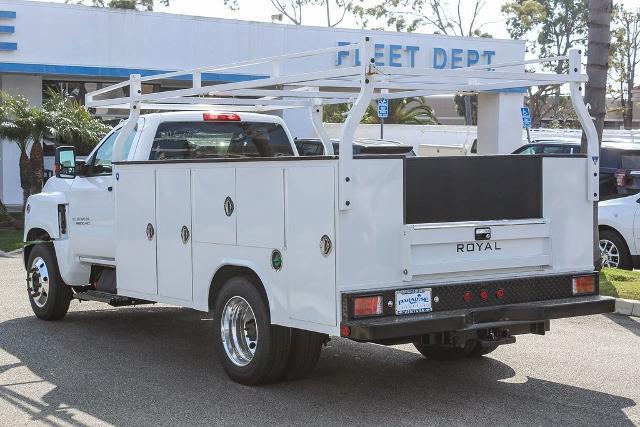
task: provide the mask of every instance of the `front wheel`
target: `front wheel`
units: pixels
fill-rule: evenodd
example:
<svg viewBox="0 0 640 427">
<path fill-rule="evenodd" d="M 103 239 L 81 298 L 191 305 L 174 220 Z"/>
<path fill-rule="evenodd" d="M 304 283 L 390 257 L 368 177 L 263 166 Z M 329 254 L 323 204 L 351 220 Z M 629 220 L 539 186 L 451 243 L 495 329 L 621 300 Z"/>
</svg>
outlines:
<svg viewBox="0 0 640 427">
<path fill-rule="evenodd" d="M 610 230 L 601 230 L 599 234 L 599 243 L 602 267 L 617 268 L 628 270 L 632 270 L 632 261 L 623 239 L 619 234 Z"/>
<path fill-rule="evenodd" d="M 38 243 L 33 248 L 30 253 L 27 265 L 27 280 L 28 294 L 31 306 L 34 313 L 38 318 L 45 320 L 59 320 L 65 316 L 69 308 L 70 302 L 72 298 L 72 292 L 70 287 L 64 283 L 59 273 L 56 256 L 52 244 L 48 243 Z"/>
<path fill-rule="evenodd" d="M 232 380 L 245 385 L 253 385 L 271 382 L 279 378 L 283 372 L 288 359 L 291 340 L 291 334 L 289 328 L 271 324 L 267 303 L 253 281 L 249 277 L 242 276 L 229 279 L 223 286 L 216 298 L 213 309 L 214 327 L 214 342 L 217 355 L 226 372 Z"/>
</svg>

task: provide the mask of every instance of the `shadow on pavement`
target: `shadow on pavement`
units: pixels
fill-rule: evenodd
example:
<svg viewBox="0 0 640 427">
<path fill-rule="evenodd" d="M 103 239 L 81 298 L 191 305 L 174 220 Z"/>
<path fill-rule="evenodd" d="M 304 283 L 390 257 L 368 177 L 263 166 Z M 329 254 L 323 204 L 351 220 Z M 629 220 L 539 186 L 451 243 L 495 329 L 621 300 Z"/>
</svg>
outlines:
<svg viewBox="0 0 640 427">
<path fill-rule="evenodd" d="M 640 321 L 636 318 L 618 314 L 612 313 L 610 314 L 605 314 L 605 318 L 606 317 L 615 323 L 631 332 L 640 337 Z"/>
<path fill-rule="evenodd" d="M 53 412 L 58 419 L 75 424 L 80 423 L 67 408 L 78 410 L 105 422 L 118 425 L 253 424 L 432 424 L 436 423 L 477 424 L 583 424 L 632 425 L 621 409 L 635 405 L 631 399 L 529 377 L 520 383 L 504 381 L 517 375 L 512 368 L 497 360 L 488 357 L 457 362 L 431 362 L 412 352 L 334 338 L 324 350 L 318 367 L 309 379 L 254 388 L 234 384 L 226 377 L 214 354 L 209 338 L 213 333 L 210 320 L 203 320 L 204 314 L 185 309 L 137 307 L 114 310 L 72 312 L 61 322 L 46 322 L 30 317 L 0 323 L 0 347 L 19 361 L 0 367 L 0 375 L 12 369 L 28 369 L 51 386 L 41 400 L 16 391 L 16 386 L 0 380 L 0 399 L 41 421 Z"/>
</svg>

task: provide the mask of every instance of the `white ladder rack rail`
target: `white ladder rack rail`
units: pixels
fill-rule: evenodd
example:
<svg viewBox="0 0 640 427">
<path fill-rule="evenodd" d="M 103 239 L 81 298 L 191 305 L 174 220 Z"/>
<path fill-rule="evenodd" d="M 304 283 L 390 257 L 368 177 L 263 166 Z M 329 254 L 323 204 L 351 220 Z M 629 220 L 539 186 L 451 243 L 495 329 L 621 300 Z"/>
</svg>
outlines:
<svg viewBox="0 0 640 427">
<path fill-rule="evenodd" d="M 352 141 L 357 127 L 371 102 L 382 97 L 390 99 L 441 94 L 472 93 L 510 89 L 542 85 L 556 85 L 569 84 L 572 103 L 588 139 L 588 200 L 598 200 L 599 149 L 595 127 L 582 98 L 581 85 L 587 81 L 587 76 L 581 72 L 581 50 L 570 50 L 569 55 L 444 70 L 425 68 L 404 68 L 375 65 L 374 44 L 372 37 L 364 37 L 360 42 L 348 45 L 280 55 L 217 66 L 196 68 L 147 76 L 133 75 L 127 80 L 86 94 L 86 106 L 92 108 L 104 107 L 129 110 L 129 118 L 116 140 L 114 148 L 114 160 L 122 160 L 123 143 L 135 126 L 141 110 L 189 110 L 193 111 L 222 110 L 263 112 L 296 108 L 308 108 L 311 120 L 328 154 L 333 154 L 333 146 L 322 124 L 320 106 L 347 103 L 352 105 L 341 131 L 339 165 L 339 210 L 349 210 L 353 203 L 351 165 L 353 160 Z M 362 61 L 360 65 L 299 73 L 283 73 L 282 62 L 357 50 Z M 202 73 L 220 72 L 268 64 L 272 69 L 269 76 L 244 81 L 203 85 Z M 142 83 L 191 75 L 191 87 L 155 93 L 142 94 Z M 559 61 L 569 60 L 569 72 L 565 74 L 524 72 L 524 65 Z M 114 91 L 129 87 L 129 96 L 110 97 Z"/>
</svg>

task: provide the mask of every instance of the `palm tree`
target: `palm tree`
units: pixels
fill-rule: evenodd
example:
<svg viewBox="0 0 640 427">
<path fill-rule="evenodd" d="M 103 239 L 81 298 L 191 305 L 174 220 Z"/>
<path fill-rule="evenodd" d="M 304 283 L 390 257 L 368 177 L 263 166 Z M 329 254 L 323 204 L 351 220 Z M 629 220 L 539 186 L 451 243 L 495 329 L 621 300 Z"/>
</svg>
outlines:
<svg viewBox="0 0 640 427">
<path fill-rule="evenodd" d="M 31 163 L 27 153 L 28 144 L 33 134 L 35 128 L 33 108 L 25 97 L 20 95 L 11 96 L 3 92 L 0 96 L 3 102 L 2 104 L 4 120 L 0 123 L 0 136 L 13 141 L 17 144 L 20 151 L 19 165 L 20 177 L 20 184 L 23 191 L 23 208 L 31 190 Z"/>
<path fill-rule="evenodd" d="M 431 106 L 427 104 L 425 97 L 408 97 L 410 98 L 393 99 L 389 100 L 389 116 L 383 120 L 388 124 L 406 124 L 429 125 L 440 124 Z M 373 107 L 369 107 L 363 119 L 363 123 L 379 123 L 379 119 Z"/>
<path fill-rule="evenodd" d="M 585 89 L 585 101 L 591 105 L 591 114 L 595 119 L 595 124 L 600 145 L 602 138 L 606 109 L 606 87 L 611 34 L 610 30 L 613 5 L 611 0 L 589 0 L 588 35 L 587 58 L 587 65 L 586 69 L 589 79 Z M 599 244 L 598 219 L 598 203 L 594 201 L 594 220 L 593 224 L 594 246 L 594 266 L 599 270 L 601 266 Z M 583 131 L 581 152 L 587 152 L 586 137 Z"/>
<path fill-rule="evenodd" d="M 80 151 L 87 151 L 94 147 L 108 131 L 109 127 L 99 120 L 92 117 L 86 108 L 76 101 L 68 98 L 59 93 L 51 92 L 47 94 L 42 107 L 31 106 L 26 98 L 20 95 L 12 96 L 5 93 L 0 93 L 0 137 L 16 142 L 20 150 L 19 168 L 20 172 L 20 182 L 23 193 L 23 208 L 28 197 L 41 191 L 43 178 L 43 138 L 48 137 L 54 137 L 57 141 L 76 146 Z M 30 155 L 27 155 L 27 149 L 32 140 Z"/>
</svg>

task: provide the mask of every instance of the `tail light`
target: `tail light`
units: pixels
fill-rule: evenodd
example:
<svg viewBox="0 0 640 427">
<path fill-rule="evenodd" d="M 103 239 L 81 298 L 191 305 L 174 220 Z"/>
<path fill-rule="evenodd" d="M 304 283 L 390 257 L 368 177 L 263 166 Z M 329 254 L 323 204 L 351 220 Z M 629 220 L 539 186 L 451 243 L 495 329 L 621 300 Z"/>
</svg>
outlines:
<svg viewBox="0 0 640 427">
<path fill-rule="evenodd" d="M 342 337 L 348 337 L 351 333 L 350 327 L 346 325 L 342 325 L 340 329 L 340 333 Z"/>
<path fill-rule="evenodd" d="M 206 121 L 240 121 L 241 119 L 239 115 L 234 113 L 216 113 L 205 112 L 203 115 L 203 120 Z"/>
<path fill-rule="evenodd" d="M 480 298 L 482 301 L 486 301 L 488 298 L 488 292 L 485 290 L 481 290 L 480 294 Z"/>
<path fill-rule="evenodd" d="M 616 181 L 617 186 L 626 186 L 628 182 L 628 178 L 626 170 L 618 169 L 614 174 Z"/>
<path fill-rule="evenodd" d="M 353 313 L 354 317 L 361 317 L 374 316 L 379 315 L 383 313 L 382 304 L 382 295 L 377 295 L 375 296 L 371 296 L 357 297 L 353 299 L 354 309 Z"/>
<path fill-rule="evenodd" d="M 574 295 L 588 294 L 592 294 L 596 292 L 596 280 L 595 275 L 584 276 L 574 277 L 572 280 L 572 289 Z"/>
<path fill-rule="evenodd" d="M 465 291 L 463 295 L 463 300 L 468 303 L 473 299 L 473 295 L 471 291 Z"/>
<path fill-rule="evenodd" d="M 501 299 L 503 299 L 505 295 L 505 292 L 503 288 L 499 288 L 496 292 L 496 298 Z"/>
</svg>

